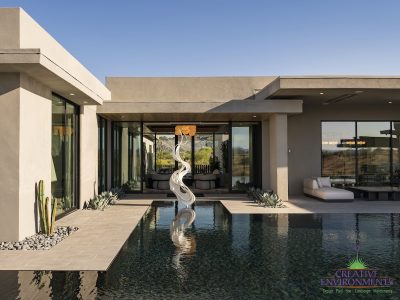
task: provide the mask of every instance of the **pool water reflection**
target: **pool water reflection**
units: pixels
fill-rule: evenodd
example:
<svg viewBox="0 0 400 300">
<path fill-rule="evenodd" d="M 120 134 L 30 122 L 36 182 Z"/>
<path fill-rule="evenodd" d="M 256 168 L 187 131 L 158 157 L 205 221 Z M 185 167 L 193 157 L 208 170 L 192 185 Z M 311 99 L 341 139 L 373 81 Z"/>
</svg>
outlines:
<svg viewBox="0 0 400 300">
<path fill-rule="evenodd" d="M 155 202 L 136 228 L 107 272 L 0 272 L 0 294 L 8 299 L 45 299 L 51 297 L 58 299 L 116 299 L 315 299 L 336 299 L 337 295 L 322 294 L 320 280 L 330 275 L 337 269 L 346 267 L 350 259 L 354 258 L 356 244 L 360 246 L 360 257 L 370 266 L 379 269 L 380 273 L 393 278 L 397 283 L 391 288 L 393 295 L 372 296 L 354 295 L 345 299 L 396 299 L 400 294 L 400 214 L 308 214 L 232 215 L 218 202 L 197 202 L 194 208 L 196 218 L 185 231 L 184 248 L 176 247 L 171 239 L 171 223 L 181 207 L 175 206 L 174 202 Z"/>
</svg>

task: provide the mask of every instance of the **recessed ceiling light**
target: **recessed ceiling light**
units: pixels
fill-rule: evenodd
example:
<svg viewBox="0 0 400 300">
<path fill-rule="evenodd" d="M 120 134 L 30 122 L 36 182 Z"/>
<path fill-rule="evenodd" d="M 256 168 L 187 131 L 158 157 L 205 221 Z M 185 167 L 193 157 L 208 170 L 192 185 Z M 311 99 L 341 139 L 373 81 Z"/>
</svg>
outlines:
<svg viewBox="0 0 400 300">
<path fill-rule="evenodd" d="M 258 116 L 254 115 L 251 117 L 255 118 Z"/>
<path fill-rule="evenodd" d="M 321 95 L 322 95 L 325 93 L 323 92 L 318 93 Z"/>
<path fill-rule="evenodd" d="M 388 104 L 392 104 L 392 101 L 388 101 Z"/>
<path fill-rule="evenodd" d="M 71 96 L 72 96 L 76 95 L 73 93 L 68 94 Z"/>
</svg>

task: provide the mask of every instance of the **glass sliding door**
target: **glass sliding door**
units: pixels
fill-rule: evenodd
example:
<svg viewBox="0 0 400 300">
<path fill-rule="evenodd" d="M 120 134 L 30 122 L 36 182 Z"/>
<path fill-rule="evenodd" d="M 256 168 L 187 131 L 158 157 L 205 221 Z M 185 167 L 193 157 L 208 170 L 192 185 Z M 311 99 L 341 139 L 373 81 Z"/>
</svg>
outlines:
<svg viewBox="0 0 400 300">
<path fill-rule="evenodd" d="M 391 122 L 357 122 L 357 132 L 358 176 L 358 184 L 362 186 L 377 185 L 390 185 L 390 172 L 391 174 L 390 165 L 390 130 Z"/>
<path fill-rule="evenodd" d="M 78 136 L 79 120 L 78 107 L 68 102 L 65 99 L 53 94 L 52 109 L 52 195 L 57 201 L 57 214 L 61 214 L 77 207 L 78 191 L 78 144 L 79 134 Z"/>
<path fill-rule="evenodd" d="M 213 138 L 213 134 L 196 134 L 194 137 L 194 174 L 207 174 L 213 172 L 212 168 L 214 161 L 214 153 Z"/>
<path fill-rule="evenodd" d="M 261 176 L 259 170 L 260 169 L 255 166 L 260 164 L 260 153 L 255 153 L 260 148 L 255 146 L 260 144 L 261 134 L 255 134 L 256 131 L 260 132 L 258 123 L 232 123 L 232 190 L 245 191 L 251 186 L 259 186 L 261 183 Z"/>
<path fill-rule="evenodd" d="M 344 186 L 387 186 L 400 183 L 399 148 L 399 139 L 400 129 L 399 122 L 383 121 L 342 121 L 344 122 L 321 121 L 322 137 L 322 176 L 327 176 L 331 177 L 334 184 Z"/>
<path fill-rule="evenodd" d="M 113 129 L 113 187 L 123 187 L 126 193 L 130 192 L 141 191 L 142 187 L 141 169 L 142 165 L 141 152 L 142 143 L 141 138 L 141 126 L 140 122 L 113 122 Z"/>
<path fill-rule="evenodd" d="M 334 185 L 347 186 L 351 186 L 355 184 L 356 180 L 355 165 L 356 167 L 355 122 L 322 122 L 321 126 L 322 128 L 322 176 L 330 177 Z"/>
<path fill-rule="evenodd" d="M 156 157 L 155 171 L 158 173 L 167 174 L 171 174 L 175 168 L 175 162 L 172 155 L 172 152 L 175 146 L 175 134 L 160 134 L 156 133 L 156 145 L 155 149 Z"/>
<path fill-rule="evenodd" d="M 107 120 L 99 116 L 98 119 L 98 193 L 101 193 L 107 189 L 107 152 L 106 148 L 107 142 Z"/>
<path fill-rule="evenodd" d="M 214 167 L 212 167 L 214 174 L 216 168 L 220 172 L 219 179 L 216 186 L 230 190 L 230 173 L 229 164 L 230 160 L 229 155 L 230 151 L 229 150 L 229 141 L 230 143 L 229 134 L 229 130 L 228 126 L 224 126 L 224 130 L 222 132 L 218 132 L 214 134 Z"/>
<path fill-rule="evenodd" d="M 392 122 L 391 126 L 392 130 L 391 132 L 392 142 L 392 184 L 399 186 L 400 186 L 400 122 Z"/>
</svg>

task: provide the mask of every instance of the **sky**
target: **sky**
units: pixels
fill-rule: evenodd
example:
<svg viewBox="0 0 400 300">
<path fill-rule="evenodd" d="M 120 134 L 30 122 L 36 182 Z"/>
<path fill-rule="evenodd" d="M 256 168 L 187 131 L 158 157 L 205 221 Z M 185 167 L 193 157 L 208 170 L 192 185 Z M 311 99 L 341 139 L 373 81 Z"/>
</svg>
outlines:
<svg viewBox="0 0 400 300">
<path fill-rule="evenodd" d="M 124 1 L 82 0 L 46 0 L 0 1 L 0 7 L 22 7 L 75 57 L 103 82 L 106 76 L 246 76 L 269 75 L 400 75 L 400 1 L 378 0 L 264 0 L 258 1 L 254 0 L 128 0 Z"/>
</svg>

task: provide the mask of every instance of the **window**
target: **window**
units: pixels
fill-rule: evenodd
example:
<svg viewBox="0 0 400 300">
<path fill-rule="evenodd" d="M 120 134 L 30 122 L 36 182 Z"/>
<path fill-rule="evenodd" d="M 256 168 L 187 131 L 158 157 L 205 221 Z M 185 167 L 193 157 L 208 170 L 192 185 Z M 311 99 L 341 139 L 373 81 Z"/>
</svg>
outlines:
<svg viewBox="0 0 400 300">
<path fill-rule="evenodd" d="M 390 122 L 357 122 L 357 144 L 358 166 L 358 185 L 365 186 L 390 185 L 390 175 L 391 171 L 390 164 L 390 126 L 391 126 Z"/>
<path fill-rule="evenodd" d="M 141 166 L 142 168 L 141 159 L 141 149 L 142 145 L 141 136 L 141 122 L 113 122 L 113 187 L 123 187 L 126 192 L 142 191 Z"/>
<path fill-rule="evenodd" d="M 98 117 L 98 193 L 100 193 L 106 190 L 107 188 L 107 151 L 106 147 L 107 143 L 107 120 L 101 117 Z"/>
<path fill-rule="evenodd" d="M 356 158 L 355 135 L 356 137 L 355 128 L 355 122 L 322 122 L 322 176 L 329 176 L 331 179 L 333 184 L 346 186 L 349 185 L 354 185 L 356 180 Z"/>
<path fill-rule="evenodd" d="M 399 181 L 399 145 L 397 136 L 398 122 L 382 121 L 354 121 L 332 122 L 321 122 L 322 136 L 322 176 L 330 176 L 334 185 L 348 186 L 357 185 L 364 186 L 382 186 L 394 184 L 396 180 Z"/>
<path fill-rule="evenodd" d="M 52 106 L 52 170 L 51 174 L 52 188 L 52 197 L 56 198 L 57 202 L 57 213 L 58 215 L 69 211 L 77 207 L 78 193 L 78 166 L 79 114 L 79 108 L 58 95 L 53 95 Z"/>
<path fill-rule="evenodd" d="M 260 158 L 261 150 L 258 145 L 261 145 L 261 135 L 259 123 L 233 123 L 232 126 L 232 190 L 246 191 L 250 185 L 259 187 L 261 184 L 261 179 Z"/>
</svg>

